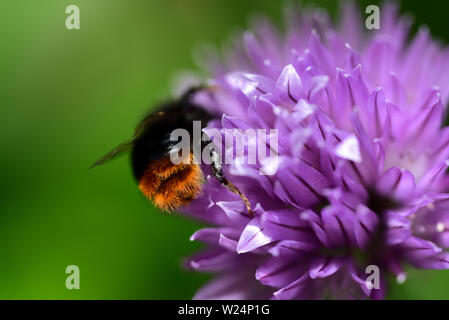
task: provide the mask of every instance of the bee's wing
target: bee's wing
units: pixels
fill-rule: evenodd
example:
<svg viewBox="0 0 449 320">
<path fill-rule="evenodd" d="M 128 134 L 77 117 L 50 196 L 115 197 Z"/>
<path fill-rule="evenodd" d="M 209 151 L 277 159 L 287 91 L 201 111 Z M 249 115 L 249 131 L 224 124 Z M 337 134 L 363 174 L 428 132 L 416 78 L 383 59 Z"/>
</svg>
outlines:
<svg viewBox="0 0 449 320">
<path fill-rule="evenodd" d="M 144 118 L 138 125 L 135 129 L 134 133 L 132 137 L 134 139 L 136 139 L 144 130 L 151 122 L 163 116 L 164 114 L 163 110 L 158 112 L 154 112 L 150 113 L 146 116 Z"/>
<path fill-rule="evenodd" d="M 96 166 L 101 165 L 117 156 L 122 154 L 126 152 L 131 149 L 133 142 L 134 141 L 129 141 L 119 145 L 116 147 L 111 151 L 98 160 L 92 165 L 88 168 L 90 169 Z"/>
<path fill-rule="evenodd" d="M 164 111 L 154 112 L 147 115 L 139 124 L 136 128 L 132 137 L 132 140 L 123 143 L 119 145 L 101 158 L 88 168 L 90 169 L 96 166 L 101 165 L 117 156 L 122 154 L 130 150 L 134 142 L 143 132 L 146 126 L 147 126 L 153 121 L 159 118 L 165 114 Z"/>
</svg>

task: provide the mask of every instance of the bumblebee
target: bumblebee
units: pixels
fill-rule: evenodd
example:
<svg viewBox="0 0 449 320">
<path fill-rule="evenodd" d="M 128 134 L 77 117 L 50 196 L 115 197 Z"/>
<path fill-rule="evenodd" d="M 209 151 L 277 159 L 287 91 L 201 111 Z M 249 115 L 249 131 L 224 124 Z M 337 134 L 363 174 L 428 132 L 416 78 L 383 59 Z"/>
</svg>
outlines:
<svg viewBox="0 0 449 320">
<path fill-rule="evenodd" d="M 193 126 L 193 121 L 200 121 L 202 129 L 212 120 L 218 117 L 192 102 L 193 95 L 205 87 L 195 87 L 188 90 L 178 99 L 164 104 L 156 111 L 146 115 L 136 128 L 131 140 L 121 144 L 94 163 L 90 168 L 103 164 L 123 153 L 130 152 L 130 156 L 133 175 L 141 192 L 145 197 L 153 202 L 155 206 L 165 211 L 170 212 L 200 196 L 204 180 L 204 176 L 201 167 L 194 161 L 194 153 L 190 153 L 188 161 L 183 161 L 178 164 L 174 164 L 170 157 L 170 152 L 173 151 L 174 142 L 170 140 L 170 134 L 176 129 L 184 129 L 188 131 L 191 138 L 190 143 L 192 147 L 197 142 L 203 149 L 205 141 L 194 141 Z M 224 176 L 220 157 L 216 154 L 212 154 L 211 171 L 214 177 L 228 190 L 240 196 L 250 214 L 252 214 L 250 203 L 244 194 Z"/>
</svg>

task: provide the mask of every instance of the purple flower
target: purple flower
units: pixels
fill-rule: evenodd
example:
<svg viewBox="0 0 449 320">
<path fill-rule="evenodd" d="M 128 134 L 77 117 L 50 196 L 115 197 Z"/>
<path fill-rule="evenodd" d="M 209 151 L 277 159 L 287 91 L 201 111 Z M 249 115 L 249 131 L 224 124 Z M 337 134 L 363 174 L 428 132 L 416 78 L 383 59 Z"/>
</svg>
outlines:
<svg viewBox="0 0 449 320">
<path fill-rule="evenodd" d="M 275 175 L 261 175 L 259 171 L 268 163 L 249 164 L 239 162 L 224 166 L 227 177 L 245 193 L 253 206 L 254 214 L 249 216 L 238 196 L 224 189 L 213 179 L 209 179 L 202 196 L 184 208 L 184 212 L 213 226 L 196 232 L 191 239 L 207 244 L 207 249 L 187 261 L 187 266 L 197 271 L 217 273 L 217 277 L 197 292 L 195 299 L 333 299 L 383 298 L 387 292 L 385 274 L 394 274 L 400 282 L 405 280 L 404 264 L 427 269 L 449 269 L 449 255 L 442 249 L 449 246 L 449 181 L 447 172 L 449 154 L 449 129 L 443 126 L 444 108 L 449 98 L 449 51 L 433 40 L 426 29 L 421 29 L 411 41 L 407 41 L 411 21 L 406 17 L 399 17 L 395 6 L 387 3 L 381 10 L 381 30 L 367 31 L 354 6 L 344 6 L 340 26 L 334 27 L 325 11 L 292 7 L 286 10 L 287 29 L 282 34 L 264 18 L 254 19 L 251 29 L 235 39 L 222 60 L 209 58 L 209 66 L 215 90 L 197 94 L 195 98 L 198 103 L 223 115 L 221 121 L 210 123 L 208 128 L 277 129 L 279 134 L 279 166 Z M 377 265 L 381 272 L 380 289 L 366 286 L 368 265 Z"/>
</svg>

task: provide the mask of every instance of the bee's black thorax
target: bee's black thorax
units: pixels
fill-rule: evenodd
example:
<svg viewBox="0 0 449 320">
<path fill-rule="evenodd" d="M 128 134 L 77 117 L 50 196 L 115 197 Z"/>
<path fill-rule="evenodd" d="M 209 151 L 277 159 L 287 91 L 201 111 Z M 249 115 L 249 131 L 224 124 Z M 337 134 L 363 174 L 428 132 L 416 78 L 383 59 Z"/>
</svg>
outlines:
<svg viewBox="0 0 449 320">
<path fill-rule="evenodd" d="M 170 141 L 170 134 L 176 129 L 186 129 L 189 133 L 192 140 L 193 136 L 193 121 L 201 121 L 201 127 L 204 128 L 210 120 L 214 118 L 209 112 L 198 106 L 182 99 L 182 100 L 165 104 L 160 109 L 144 118 L 141 123 L 144 124 L 142 131 L 134 141 L 131 153 L 131 161 L 133 173 L 136 180 L 140 179 L 148 167 L 149 163 L 168 155 L 171 145 L 178 143 L 175 141 Z"/>
</svg>

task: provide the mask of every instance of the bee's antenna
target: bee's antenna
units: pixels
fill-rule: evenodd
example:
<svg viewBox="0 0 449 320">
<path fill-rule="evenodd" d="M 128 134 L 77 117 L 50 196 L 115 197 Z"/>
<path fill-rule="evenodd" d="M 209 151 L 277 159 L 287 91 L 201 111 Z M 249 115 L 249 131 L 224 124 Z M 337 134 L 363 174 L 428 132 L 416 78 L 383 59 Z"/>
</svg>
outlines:
<svg viewBox="0 0 449 320">
<path fill-rule="evenodd" d="M 220 159 L 218 153 L 214 151 L 212 151 L 212 159 L 213 161 L 211 166 L 212 172 L 215 178 L 226 188 L 230 191 L 240 196 L 242 200 L 245 204 L 247 210 L 250 215 L 253 215 L 254 213 L 251 208 L 251 205 L 249 201 L 245 195 L 231 182 L 227 180 L 223 173 Z"/>
</svg>

